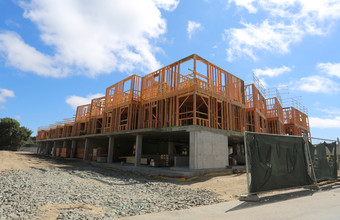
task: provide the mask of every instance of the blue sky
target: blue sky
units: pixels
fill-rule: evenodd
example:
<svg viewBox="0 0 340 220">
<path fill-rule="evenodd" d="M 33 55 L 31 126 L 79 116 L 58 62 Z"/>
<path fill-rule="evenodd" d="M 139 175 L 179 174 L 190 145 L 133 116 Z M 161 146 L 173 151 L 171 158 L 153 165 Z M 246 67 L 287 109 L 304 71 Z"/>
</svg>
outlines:
<svg viewBox="0 0 340 220">
<path fill-rule="evenodd" d="M 144 75 L 189 55 L 195 53 L 244 80 L 246 84 L 253 83 L 253 71 L 267 88 L 280 87 L 284 106 L 290 105 L 290 97 L 294 97 L 307 107 L 310 119 L 312 136 L 334 139 L 340 136 L 340 0 L 311 1 L 305 0 L 292 0 L 286 1 L 266 0 L 203 0 L 191 1 L 169 0 L 105 0 L 101 1 L 87 0 L 34 0 L 30 1 L 8 0 L 0 0 L 0 117 L 12 117 L 35 132 L 39 126 L 48 125 L 75 115 L 75 106 L 88 103 L 90 99 L 104 94 L 107 87 L 133 74 Z"/>
</svg>

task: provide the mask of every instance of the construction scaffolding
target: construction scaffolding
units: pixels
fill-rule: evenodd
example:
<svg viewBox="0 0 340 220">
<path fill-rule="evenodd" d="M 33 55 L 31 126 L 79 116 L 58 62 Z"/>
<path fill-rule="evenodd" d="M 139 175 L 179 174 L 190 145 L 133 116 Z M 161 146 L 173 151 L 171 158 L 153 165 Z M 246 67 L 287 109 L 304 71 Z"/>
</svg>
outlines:
<svg viewBox="0 0 340 220">
<path fill-rule="evenodd" d="M 78 106 L 75 117 L 52 125 L 48 128 L 38 128 L 37 140 L 85 135 L 149 128 L 162 128 L 178 126 L 194 125 L 239 132 L 248 131 L 279 134 L 285 134 L 284 121 L 290 131 L 292 124 L 295 126 L 293 130 L 294 135 L 309 132 L 308 116 L 288 109 L 283 112 L 278 91 L 276 97 L 269 97 L 265 100 L 264 87 L 252 84 L 245 86 L 243 80 L 211 63 L 195 54 L 187 57 L 144 76 L 132 75 L 125 79 L 112 85 L 106 89 L 106 95 L 92 100 L 89 104 Z M 297 118 L 292 123 L 290 115 Z M 295 128 L 301 129 L 295 132 Z"/>
</svg>

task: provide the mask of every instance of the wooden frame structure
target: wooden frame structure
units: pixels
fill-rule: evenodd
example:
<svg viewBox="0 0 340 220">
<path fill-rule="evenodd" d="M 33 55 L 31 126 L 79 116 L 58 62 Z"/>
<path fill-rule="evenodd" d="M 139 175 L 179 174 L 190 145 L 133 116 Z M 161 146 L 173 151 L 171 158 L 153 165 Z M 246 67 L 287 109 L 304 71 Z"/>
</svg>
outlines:
<svg viewBox="0 0 340 220">
<path fill-rule="evenodd" d="M 284 134 L 284 133 L 283 112 L 282 107 L 277 97 L 272 97 L 274 98 L 270 98 L 266 99 L 267 110 L 266 113 L 268 124 L 268 133 L 277 134 Z"/>
<path fill-rule="evenodd" d="M 133 75 L 111 86 L 106 89 L 105 108 L 104 120 L 105 122 L 104 128 L 104 132 L 109 132 L 116 131 L 138 129 L 138 112 L 141 94 L 141 76 Z"/>
<path fill-rule="evenodd" d="M 37 133 L 36 140 L 45 140 L 50 138 L 50 127 L 45 127 L 41 126 L 43 127 L 39 127 Z"/>
<path fill-rule="evenodd" d="M 141 117 L 139 128 L 155 128 L 190 125 L 197 125 L 215 128 L 238 131 L 242 131 L 244 124 L 242 118 L 244 114 L 244 82 L 240 79 L 215 65 L 194 54 L 147 75 L 142 78 Z M 229 111 L 234 114 L 228 114 Z"/>
<path fill-rule="evenodd" d="M 243 132 L 245 127 L 247 131 L 282 134 L 292 129 L 295 135 L 309 134 L 309 124 L 307 115 L 293 108 L 286 108 L 284 113 L 278 97 L 270 97 L 266 99 L 256 86 L 252 84 L 245 86 L 243 80 L 211 63 L 197 55 L 193 54 L 142 77 L 137 75 L 132 75 L 106 89 L 106 95 L 92 100 L 90 104 L 78 106 L 76 112 L 75 118 L 68 119 L 38 130 L 37 140 L 102 133 L 147 128 L 161 128 L 177 126 L 194 125 L 209 127 L 219 129 Z"/>
<path fill-rule="evenodd" d="M 254 132 L 267 133 L 267 116 L 266 118 L 267 108 L 266 100 L 264 97 L 254 84 L 250 84 L 245 86 L 245 97 L 246 119 L 246 130 L 249 131 Z"/>
<path fill-rule="evenodd" d="M 87 128 L 87 134 L 93 134 L 102 133 L 103 128 L 104 126 L 103 119 L 105 107 L 105 101 L 106 97 L 104 96 L 105 97 L 101 97 L 93 99 L 92 98 L 91 105 L 89 115 L 89 120 Z"/>
<path fill-rule="evenodd" d="M 75 119 L 74 126 L 72 133 L 72 136 L 76 136 L 83 135 L 87 134 L 87 130 L 89 121 L 91 106 L 91 104 L 85 104 L 87 105 L 82 105 L 77 107 Z"/>
<path fill-rule="evenodd" d="M 283 108 L 283 113 L 284 123 L 285 133 L 291 135 L 302 136 L 303 134 L 307 136 L 307 137 L 311 137 L 310 134 L 309 118 L 308 118 L 307 114 L 304 113 L 297 109 L 293 107 L 285 107 L 287 108 Z"/>
<path fill-rule="evenodd" d="M 69 119 L 64 119 L 63 123 L 64 125 L 64 127 L 62 137 L 68 137 L 72 136 L 73 128 L 74 130 L 75 121 L 74 123 L 74 118 L 67 118 Z"/>
</svg>

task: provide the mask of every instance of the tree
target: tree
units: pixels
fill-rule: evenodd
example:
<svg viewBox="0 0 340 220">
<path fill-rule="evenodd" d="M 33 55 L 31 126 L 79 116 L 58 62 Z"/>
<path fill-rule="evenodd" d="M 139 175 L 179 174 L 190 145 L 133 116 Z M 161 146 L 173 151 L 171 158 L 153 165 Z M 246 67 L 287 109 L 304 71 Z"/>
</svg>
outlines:
<svg viewBox="0 0 340 220">
<path fill-rule="evenodd" d="M 33 132 L 29 129 L 23 126 L 20 126 L 20 123 L 16 120 L 11 118 L 5 117 L 7 118 L 1 118 L 0 121 L 0 150 L 17 150 L 17 149 L 25 144 Z"/>
</svg>

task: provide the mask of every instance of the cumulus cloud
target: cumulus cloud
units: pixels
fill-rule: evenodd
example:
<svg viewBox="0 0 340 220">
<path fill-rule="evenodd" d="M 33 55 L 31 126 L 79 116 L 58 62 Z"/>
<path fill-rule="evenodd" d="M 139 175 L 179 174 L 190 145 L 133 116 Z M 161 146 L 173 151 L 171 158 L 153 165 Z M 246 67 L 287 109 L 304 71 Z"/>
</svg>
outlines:
<svg viewBox="0 0 340 220">
<path fill-rule="evenodd" d="M 340 63 L 333 63 L 327 62 L 329 63 L 318 63 L 317 66 L 320 70 L 322 72 L 328 75 L 329 76 L 335 76 L 340 78 Z"/>
<path fill-rule="evenodd" d="M 5 88 L 0 88 L 0 103 L 5 103 L 7 102 L 7 98 L 14 98 L 15 96 L 14 92 L 13 90 L 3 89 Z"/>
<path fill-rule="evenodd" d="M 18 34 L 13 32 L 4 32 L 0 34 L 0 52 L 6 55 L 7 58 L 6 63 L 7 65 L 15 67 L 23 71 L 28 72 L 33 72 L 38 75 L 44 76 L 61 77 L 65 76 L 68 72 L 67 68 L 63 69 L 57 67 L 58 62 L 55 61 L 53 57 L 43 54 L 30 45 L 26 44 Z"/>
<path fill-rule="evenodd" d="M 41 41 L 52 50 L 52 55 L 44 54 L 25 42 L 18 34 L 10 32 L 2 33 L 0 40 L 0 51 L 5 57 L 7 64 L 25 71 L 31 72 L 41 75 L 56 77 L 63 77 L 72 74 L 85 74 L 93 76 L 114 71 L 129 72 L 136 71 L 147 72 L 161 67 L 154 54 L 161 49 L 154 42 L 166 32 L 166 21 L 162 16 L 162 10 L 173 11 L 177 6 L 180 0 L 127 0 L 123 1 L 117 0 L 89 1 L 84 2 L 80 0 L 33 0 L 27 3 L 22 1 L 20 5 L 24 10 L 24 16 L 39 27 Z M 34 60 L 31 63 L 25 60 Z"/>
<path fill-rule="evenodd" d="M 65 101 L 66 101 L 66 103 L 70 105 L 73 110 L 77 109 L 77 106 L 88 104 L 90 104 L 92 99 L 102 97 L 106 95 L 99 93 L 95 93 L 97 94 L 90 94 L 86 97 L 76 96 L 75 95 L 67 97 Z"/>
<path fill-rule="evenodd" d="M 319 93 L 332 94 L 337 92 L 340 91 L 340 85 L 332 80 L 326 77 L 317 75 L 314 75 L 310 76 L 301 78 L 298 82 L 292 82 L 290 83 L 290 87 L 294 90 L 304 91 L 306 92 Z"/>
<path fill-rule="evenodd" d="M 288 72 L 291 72 L 292 69 L 291 68 L 286 66 L 283 66 L 279 68 L 270 68 L 266 67 L 265 69 L 255 69 L 253 70 L 254 74 L 258 76 L 262 76 L 275 77 Z"/>
<path fill-rule="evenodd" d="M 330 118 L 325 118 L 313 117 L 309 117 L 310 125 L 313 128 L 340 128 L 340 116 L 336 116 L 338 117 Z"/>
<path fill-rule="evenodd" d="M 257 61 L 257 51 L 268 51 L 283 54 L 288 53 L 292 44 L 300 42 L 306 35 L 324 35 L 328 33 L 334 21 L 340 19 L 340 0 L 311 1 L 305 0 L 292 0 L 288 1 L 266 0 L 254 1 L 256 0 L 229 0 L 229 4 L 234 3 L 237 7 L 246 9 L 250 13 L 258 13 L 260 10 L 265 13 L 266 18 L 258 23 L 253 23 L 241 22 L 242 27 L 226 29 L 224 35 L 224 39 L 228 41 L 227 56 L 228 62 L 240 57 L 245 56 Z"/>
<path fill-rule="evenodd" d="M 193 35 L 199 31 L 203 30 L 202 29 L 202 25 L 200 23 L 193 21 L 188 20 L 190 21 L 188 21 L 187 30 L 188 38 L 191 39 Z"/>
</svg>

